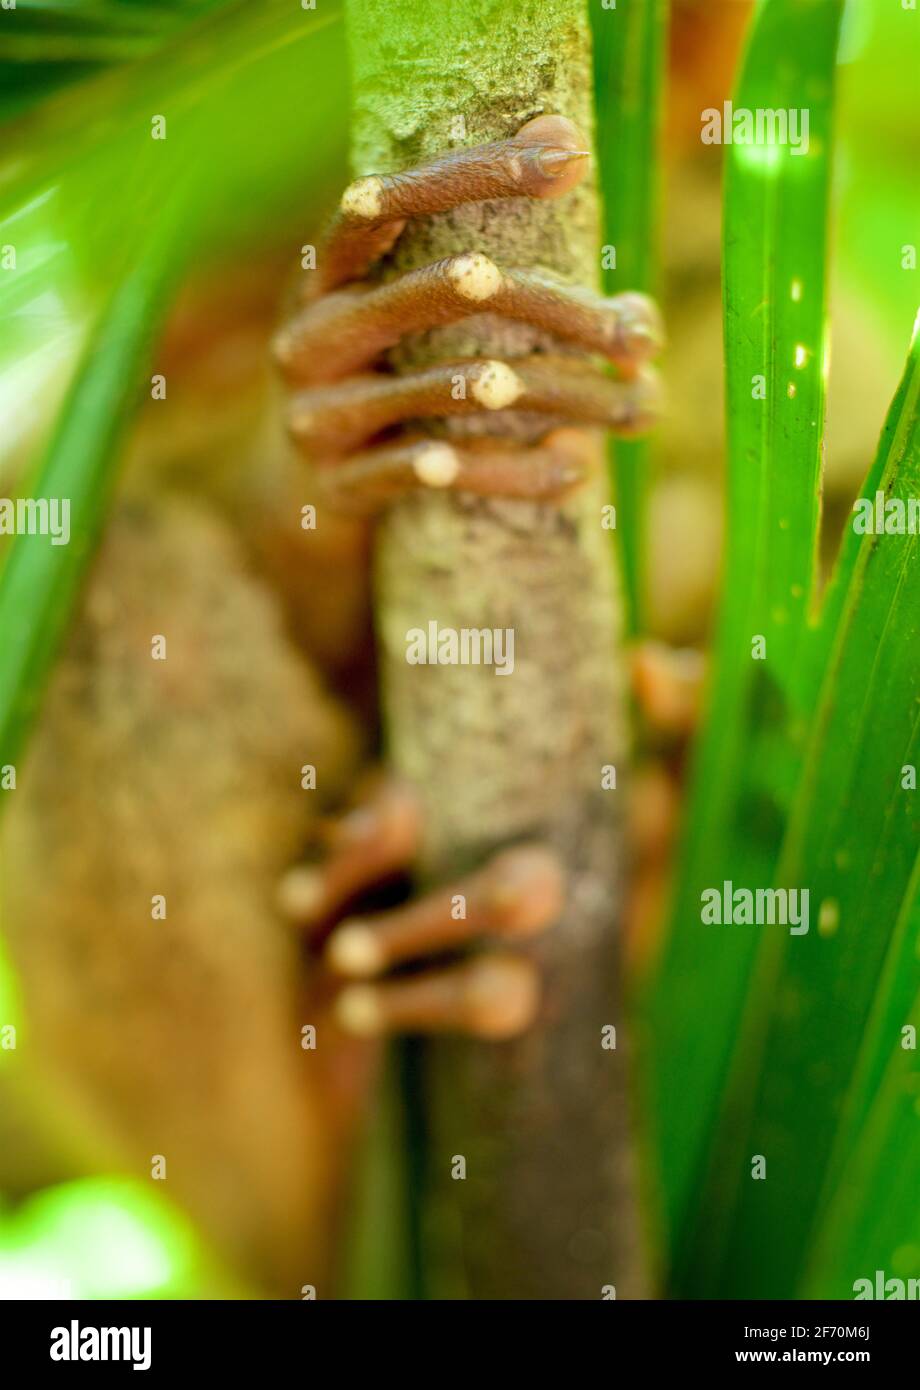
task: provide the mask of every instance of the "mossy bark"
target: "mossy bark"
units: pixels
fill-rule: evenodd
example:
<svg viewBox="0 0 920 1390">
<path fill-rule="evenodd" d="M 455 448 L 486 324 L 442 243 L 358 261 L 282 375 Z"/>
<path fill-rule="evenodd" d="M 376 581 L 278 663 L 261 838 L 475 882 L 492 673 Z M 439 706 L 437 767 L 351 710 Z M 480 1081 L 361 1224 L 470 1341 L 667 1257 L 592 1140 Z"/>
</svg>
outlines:
<svg viewBox="0 0 920 1390">
<path fill-rule="evenodd" d="M 562 507 L 441 495 L 420 495 L 393 508 L 379 529 L 377 611 L 385 727 L 390 761 L 420 789 L 427 815 L 422 877 L 442 878 L 477 862 L 496 846 L 526 837 L 543 837 L 560 848 L 572 876 L 568 908 L 557 929 L 535 948 L 548 980 L 540 1026 L 515 1043 L 440 1042 L 424 1049 L 429 1141 L 426 1199 L 432 1266 L 444 1269 L 444 1232 L 459 1229 L 469 1293 L 478 1298 L 600 1298 L 605 1284 L 630 1297 L 641 1287 L 624 1068 L 626 1051 L 617 963 L 624 872 L 621 792 L 602 790 L 602 768 L 622 765 L 626 750 L 619 626 L 620 604 L 608 534 L 600 523 L 606 488 L 599 478 Z M 509 136 L 538 113 L 565 113 L 590 137 L 592 128 L 590 35 L 585 0 L 347 0 L 353 72 L 355 173 L 384 172 L 417 164 L 449 147 Z M 541 266 L 580 284 L 596 285 L 599 268 L 597 192 L 591 179 L 558 201 L 515 200 L 464 207 L 408 227 L 384 275 L 462 251 L 481 250 L 503 266 Z M 513 628 L 516 666 L 509 677 L 484 666 L 406 664 L 406 635 L 433 620 L 442 628 Z M 547 345 L 532 329 L 482 316 L 411 339 L 393 358 L 397 367 L 452 355 L 523 353 Z M 466 1158 L 465 1180 L 450 1178 L 454 1155 Z M 617 1050 L 602 1047 L 603 1028 L 617 1027 Z M 532 422 L 518 417 L 511 427 L 525 437 Z"/>
</svg>

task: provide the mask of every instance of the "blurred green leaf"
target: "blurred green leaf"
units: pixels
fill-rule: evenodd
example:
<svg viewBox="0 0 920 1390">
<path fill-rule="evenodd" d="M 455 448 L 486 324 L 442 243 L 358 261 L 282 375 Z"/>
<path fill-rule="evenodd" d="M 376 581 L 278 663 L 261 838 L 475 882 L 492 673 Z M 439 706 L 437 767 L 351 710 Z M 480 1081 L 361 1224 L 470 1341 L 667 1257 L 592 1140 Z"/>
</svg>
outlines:
<svg viewBox="0 0 920 1390">
<path fill-rule="evenodd" d="M 662 79 L 667 23 L 667 0 L 621 0 L 616 9 L 605 8 L 596 0 L 589 7 L 593 26 L 597 146 L 603 213 L 603 238 L 606 260 L 612 260 L 609 248 L 615 253 L 615 264 L 605 265 L 603 273 L 605 294 L 637 289 L 655 295 L 658 287 L 658 190 Z M 650 448 L 646 441 L 610 441 L 609 450 L 614 476 L 619 541 L 625 586 L 628 630 L 634 631 L 641 626 L 641 576 Z"/>
<path fill-rule="evenodd" d="M 917 300 L 917 272 L 909 268 L 910 253 L 920 247 L 920 207 L 916 187 L 916 169 L 920 160 L 920 127 L 904 114 L 911 110 L 920 64 L 920 29 L 916 11 L 897 5 L 877 5 L 863 1 L 846 8 L 839 87 L 840 136 L 845 137 L 845 157 L 838 172 L 839 212 L 835 238 L 841 279 L 853 290 L 859 290 L 868 317 L 880 325 L 899 356 L 907 323 Z M 901 366 L 895 357 L 895 373 Z"/>
<path fill-rule="evenodd" d="M 15 8 L 3 11 L 0 26 L 0 122 L 24 111 L 57 88 L 86 76 L 108 64 L 132 60 L 154 51 L 182 29 L 210 11 L 238 0 L 115 0 L 16 0 Z"/>
<path fill-rule="evenodd" d="M 15 249 L 15 267 L 0 273 L 0 318 L 5 323 L 0 360 L 0 397 L 10 427 L 5 444 L 16 447 L 49 416 L 48 395 L 81 362 L 30 496 L 70 498 L 72 541 L 54 548 L 45 536 L 16 536 L 0 574 L 0 761 L 15 762 L 104 520 L 124 431 L 130 421 L 158 326 L 184 271 L 203 257 L 207 267 L 243 253 L 247 236 L 279 236 L 272 223 L 283 213 L 300 234 L 297 206 L 303 216 L 324 177 L 339 167 L 345 126 L 343 99 L 344 51 L 334 4 L 321 17 L 280 0 L 269 0 L 253 14 L 221 15 L 152 60 L 131 64 L 80 88 L 43 106 L 40 119 L 21 125 L 0 166 L 0 244 Z M 163 115 L 167 138 L 153 140 L 151 120 Z"/>
<path fill-rule="evenodd" d="M 117 289 L 84 349 L 84 364 L 65 403 L 57 432 L 28 497 L 66 501 L 69 508 L 69 541 L 56 546 L 47 535 L 17 534 L 8 549 L 0 575 L 0 763 L 16 765 L 83 577 L 99 537 L 111 493 L 120 444 L 140 397 L 140 378 L 147 361 L 154 332 L 169 301 L 170 275 L 175 263 L 174 242 L 180 231 L 176 198 L 171 209 L 160 209 L 155 235 L 138 248 L 140 255 Z"/>
<path fill-rule="evenodd" d="M 0 1207 L 0 1298 L 28 1299 L 239 1298 L 247 1294 L 204 1253 L 184 1216 L 139 1183 L 122 1178 L 100 1177 L 83 1179 L 42 1191 L 8 1213 Z"/>
</svg>

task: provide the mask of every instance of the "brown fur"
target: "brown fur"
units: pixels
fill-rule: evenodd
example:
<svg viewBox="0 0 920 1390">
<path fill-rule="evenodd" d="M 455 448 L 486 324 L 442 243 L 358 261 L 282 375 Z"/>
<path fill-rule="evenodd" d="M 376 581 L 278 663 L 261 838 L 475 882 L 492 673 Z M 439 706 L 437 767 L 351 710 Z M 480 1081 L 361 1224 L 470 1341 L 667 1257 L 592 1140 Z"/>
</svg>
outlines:
<svg viewBox="0 0 920 1390">
<path fill-rule="evenodd" d="M 4 924 L 23 987 L 27 1016 L 20 1048 L 23 1063 L 60 1087 L 121 1166 L 148 1181 L 154 1154 L 167 1158 L 165 1194 L 182 1202 L 217 1247 L 251 1277 L 297 1297 L 301 1282 L 316 1283 L 309 1240 L 325 1190 L 321 1150 L 305 1100 L 300 1042 L 299 946 L 272 906 L 278 876 L 299 854 L 318 806 L 335 800 L 352 777 L 358 748 L 353 728 L 285 637 L 276 602 L 248 573 L 225 524 L 183 501 L 123 503 L 112 522 L 25 762 L 3 837 Z M 317 765 L 318 791 L 300 789 L 301 765 Z M 166 895 L 167 919 L 151 919 L 151 897 Z M 151 659 L 151 639 L 166 636 L 166 660 Z"/>
</svg>

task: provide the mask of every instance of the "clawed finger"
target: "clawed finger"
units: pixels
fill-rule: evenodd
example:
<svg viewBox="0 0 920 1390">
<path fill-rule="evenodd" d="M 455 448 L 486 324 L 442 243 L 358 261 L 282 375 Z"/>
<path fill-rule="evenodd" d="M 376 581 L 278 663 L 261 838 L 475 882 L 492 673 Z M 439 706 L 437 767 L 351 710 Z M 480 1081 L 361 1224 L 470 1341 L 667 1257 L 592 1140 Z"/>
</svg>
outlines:
<svg viewBox="0 0 920 1390">
<path fill-rule="evenodd" d="M 528 122 L 512 138 L 475 147 L 448 151 L 432 163 L 395 174 L 360 178 L 346 188 L 320 254 L 313 291 L 317 296 L 364 275 L 371 265 L 390 248 L 408 219 L 431 215 L 470 202 L 524 196 L 549 199 L 565 193 L 581 179 L 590 161 L 583 137 L 573 122 L 562 116 L 542 116 Z"/>
<path fill-rule="evenodd" d="M 310 384 L 334 381 L 364 368 L 408 334 L 459 321 L 474 314 L 490 313 L 533 325 L 629 369 L 653 356 L 661 346 L 661 324 L 654 302 L 640 293 L 627 293 L 607 298 L 583 289 L 569 287 L 548 276 L 521 270 L 502 271 L 482 253 L 471 252 L 446 258 L 373 288 L 350 288 L 331 294 L 302 310 L 276 336 L 274 350 L 280 368 L 292 383 Z"/>
</svg>

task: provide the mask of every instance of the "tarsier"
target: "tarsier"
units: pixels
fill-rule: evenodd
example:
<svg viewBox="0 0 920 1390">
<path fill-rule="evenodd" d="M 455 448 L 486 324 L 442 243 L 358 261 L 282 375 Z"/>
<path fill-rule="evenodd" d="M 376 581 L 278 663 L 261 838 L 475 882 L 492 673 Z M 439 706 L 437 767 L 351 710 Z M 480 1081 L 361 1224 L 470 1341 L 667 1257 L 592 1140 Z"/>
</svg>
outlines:
<svg viewBox="0 0 920 1390">
<path fill-rule="evenodd" d="M 181 1202 L 226 1260 L 261 1290 L 296 1298 L 305 1284 L 326 1293 L 350 1143 L 386 1034 L 448 1030 L 501 1041 L 530 1026 L 541 986 L 534 964 L 515 953 L 515 941 L 552 928 L 566 891 L 565 864 L 539 843 L 506 848 L 469 877 L 385 911 L 360 910 L 362 894 L 409 871 L 422 829 L 411 791 L 378 771 L 366 776 L 368 717 L 327 692 L 322 654 L 292 636 L 310 596 L 286 591 L 302 466 L 277 453 L 275 469 L 232 505 L 208 508 L 164 495 L 155 478 L 134 480 L 115 513 L 41 718 L 4 838 L 4 925 L 23 985 L 28 1021 L 23 1048 L 40 1060 L 74 1131 L 89 1136 L 94 1157 L 146 1178 L 162 1159 L 168 1195 Z M 589 168 L 581 135 L 563 116 L 532 119 L 512 139 L 450 153 L 434 164 L 391 177 L 361 179 L 346 190 L 302 300 L 280 328 L 274 349 L 290 393 L 289 430 L 315 466 L 321 531 L 333 509 L 370 514 L 407 489 L 454 488 L 486 495 L 554 500 L 579 484 L 589 459 L 579 424 L 630 433 L 649 426 L 657 410 L 657 381 L 647 363 L 661 341 L 656 307 L 637 293 L 608 299 L 493 263 L 473 250 L 372 288 L 360 282 L 407 222 L 470 200 L 562 197 Z M 379 357 L 405 334 L 485 311 L 535 324 L 586 355 L 462 361 L 398 375 L 379 369 Z M 411 421 L 502 412 L 513 407 L 547 417 L 545 435 L 530 447 L 482 434 L 456 443 L 428 438 Z M 673 730 L 685 726 L 687 701 L 653 655 L 638 661 L 639 692 Z M 656 840 L 664 816 L 646 806 L 645 842 Z M 153 638 L 162 636 L 165 661 L 151 659 Z M 362 625 L 344 624 L 353 639 L 364 641 Z M 618 366 L 613 378 L 595 359 Z"/>
</svg>

